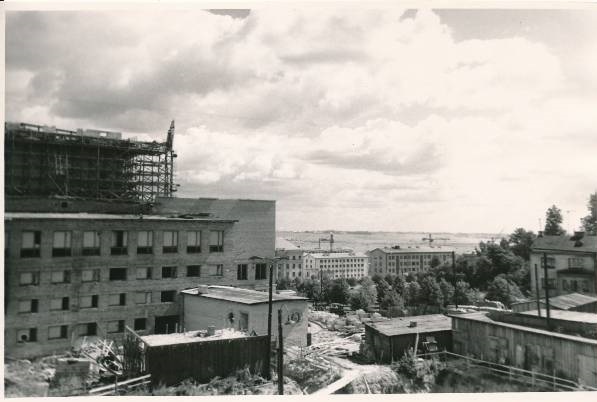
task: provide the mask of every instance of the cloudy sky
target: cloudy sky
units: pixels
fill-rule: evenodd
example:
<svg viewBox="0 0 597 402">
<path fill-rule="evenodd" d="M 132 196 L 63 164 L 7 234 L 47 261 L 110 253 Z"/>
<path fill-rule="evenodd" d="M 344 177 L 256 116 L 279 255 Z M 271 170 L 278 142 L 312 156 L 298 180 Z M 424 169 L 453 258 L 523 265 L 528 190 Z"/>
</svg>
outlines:
<svg viewBox="0 0 597 402">
<path fill-rule="evenodd" d="M 520 226 L 536 230 L 548 207 L 555 203 L 564 211 L 565 227 L 573 230 L 586 212 L 589 194 L 597 190 L 597 10 L 426 10 L 322 8 L 312 7 L 278 7 L 236 12 L 148 8 L 124 11 L 8 11 L 6 17 L 6 119 L 75 129 L 79 127 L 115 130 L 140 139 L 164 140 L 171 118 L 176 119 L 177 181 L 181 186 L 178 196 L 277 199 L 277 228 L 283 230 L 317 229 L 479 232 L 508 232 Z"/>
</svg>

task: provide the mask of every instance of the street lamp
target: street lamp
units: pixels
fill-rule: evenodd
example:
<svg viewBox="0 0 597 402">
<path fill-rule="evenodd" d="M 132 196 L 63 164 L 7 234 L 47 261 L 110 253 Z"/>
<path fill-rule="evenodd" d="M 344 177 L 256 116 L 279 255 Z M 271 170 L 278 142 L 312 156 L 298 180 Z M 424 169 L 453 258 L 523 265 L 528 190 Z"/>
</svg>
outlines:
<svg viewBox="0 0 597 402">
<path fill-rule="evenodd" d="M 289 257 L 267 257 L 253 256 L 248 259 L 252 261 L 259 260 L 263 260 L 270 264 L 269 275 L 268 310 L 268 335 L 266 359 L 266 364 L 267 368 L 266 373 L 266 379 L 271 379 L 270 361 L 271 359 L 271 344 L 272 330 L 271 326 L 272 320 L 272 306 L 273 284 L 273 267 L 275 261 L 283 260 L 287 260 Z"/>
</svg>

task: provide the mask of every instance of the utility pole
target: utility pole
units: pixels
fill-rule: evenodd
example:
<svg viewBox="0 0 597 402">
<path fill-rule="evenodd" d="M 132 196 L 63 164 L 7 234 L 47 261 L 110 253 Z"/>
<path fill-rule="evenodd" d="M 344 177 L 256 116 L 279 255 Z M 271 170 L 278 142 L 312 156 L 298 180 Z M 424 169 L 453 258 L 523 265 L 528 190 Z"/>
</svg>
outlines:
<svg viewBox="0 0 597 402">
<path fill-rule="evenodd" d="M 455 252 L 453 251 L 451 252 L 452 262 L 453 281 L 454 291 L 454 299 L 455 307 L 458 308 L 457 298 L 456 285 L 457 287 L 455 264 Z"/>
<path fill-rule="evenodd" d="M 551 328 L 550 317 L 549 292 L 548 278 L 547 257 L 547 253 L 543 252 L 544 270 L 544 285 L 545 289 L 546 307 L 546 321 L 548 331 Z"/>
<path fill-rule="evenodd" d="M 537 303 L 538 316 L 541 317 L 540 297 L 539 279 L 538 274 L 538 269 L 536 263 L 534 267 L 535 284 L 535 288 Z"/>
<path fill-rule="evenodd" d="M 268 336 L 266 360 L 266 379 L 271 380 L 271 348 L 272 326 L 272 304 L 273 282 L 273 261 L 270 261 L 269 278 L 269 284 L 268 307 Z"/>
<path fill-rule="evenodd" d="M 278 342 L 279 346 L 278 351 L 278 394 L 282 395 L 284 394 L 283 373 L 283 340 L 282 317 L 282 309 L 278 309 Z"/>
</svg>

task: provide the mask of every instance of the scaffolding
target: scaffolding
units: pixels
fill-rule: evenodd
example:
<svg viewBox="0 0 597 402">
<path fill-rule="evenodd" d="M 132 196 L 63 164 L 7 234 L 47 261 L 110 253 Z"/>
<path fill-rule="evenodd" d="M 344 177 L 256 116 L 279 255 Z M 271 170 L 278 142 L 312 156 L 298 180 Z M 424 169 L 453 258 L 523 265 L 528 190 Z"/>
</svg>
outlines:
<svg viewBox="0 0 597 402">
<path fill-rule="evenodd" d="M 174 161 L 177 155 L 172 149 L 175 126 L 172 120 L 167 136 L 166 142 L 142 142 L 129 139 L 122 139 L 120 133 L 94 130 L 83 130 L 71 131 L 24 123 L 5 123 L 5 195 L 16 196 L 52 196 L 147 202 L 152 202 L 157 197 L 172 197 L 176 190 L 174 182 Z"/>
</svg>

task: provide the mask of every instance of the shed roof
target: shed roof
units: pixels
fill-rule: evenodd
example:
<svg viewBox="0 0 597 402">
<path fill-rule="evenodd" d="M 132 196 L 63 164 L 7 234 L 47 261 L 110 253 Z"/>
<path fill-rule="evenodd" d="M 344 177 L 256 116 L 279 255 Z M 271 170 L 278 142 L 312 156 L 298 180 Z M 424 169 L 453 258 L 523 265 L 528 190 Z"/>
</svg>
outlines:
<svg viewBox="0 0 597 402">
<path fill-rule="evenodd" d="M 83 212 L 75 213 L 57 213 L 35 212 L 6 212 L 4 216 L 6 220 L 24 220 L 31 219 L 54 220 L 123 220 L 146 221 L 183 221 L 206 222 L 233 223 L 239 220 L 224 219 L 213 217 L 203 217 L 188 215 L 183 216 L 171 215 L 147 215 L 125 214 L 88 213 Z"/>
<path fill-rule="evenodd" d="M 597 345 L 597 340 L 595 340 L 579 336 L 570 335 L 527 326 L 503 322 L 494 320 L 488 316 L 488 312 L 470 312 L 472 313 L 458 314 L 451 315 L 452 319 L 458 319 L 476 321 L 500 326 L 515 329 L 522 331 L 540 334 L 552 337 L 562 338 L 564 339 Z"/>
<path fill-rule="evenodd" d="M 216 330 L 214 335 L 210 336 L 205 336 L 206 331 L 190 331 L 182 333 L 160 334 L 141 336 L 141 339 L 150 346 L 161 346 L 186 343 L 204 342 L 218 340 L 239 338 L 248 337 L 246 333 L 229 328 L 226 329 Z"/>
<path fill-rule="evenodd" d="M 560 309 L 564 310 L 568 310 L 572 308 L 589 304 L 597 302 L 597 296 L 593 295 L 588 295 L 577 293 L 568 294 L 550 297 L 550 306 Z M 537 301 L 535 300 L 512 304 L 513 306 L 521 304 L 526 304 L 530 302 L 534 303 Z M 543 303 L 545 303 L 545 297 L 539 300 Z"/>
<path fill-rule="evenodd" d="M 431 315 L 425 315 L 395 318 L 390 320 L 378 322 L 366 325 L 387 336 L 392 336 L 416 333 L 443 331 L 451 330 L 451 318 L 442 314 L 433 314 Z M 414 321 L 418 323 L 416 327 L 410 327 L 409 324 Z"/>
<path fill-rule="evenodd" d="M 585 235 L 580 239 L 580 243 L 577 243 L 576 240 L 572 240 L 570 235 L 553 236 L 545 235 L 544 236 L 536 238 L 533 244 L 532 250 L 535 251 L 545 250 L 558 251 L 585 252 L 597 252 L 597 236 L 593 235 Z"/>
<path fill-rule="evenodd" d="M 224 286 L 218 286 L 214 285 L 205 287 L 183 290 L 181 293 L 194 296 L 227 301 L 251 305 L 263 303 L 268 303 L 269 299 L 268 292 Z M 306 301 L 307 299 L 303 297 L 272 293 L 272 301 Z"/>
<path fill-rule="evenodd" d="M 583 323 L 597 324 L 597 314 L 591 313 L 581 312 L 562 310 L 550 310 L 550 317 L 554 319 Z M 538 310 L 531 310 L 517 313 L 518 314 L 533 316 L 538 316 Z M 545 315 L 545 311 L 542 311 L 542 314 Z"/>
</svg>

